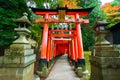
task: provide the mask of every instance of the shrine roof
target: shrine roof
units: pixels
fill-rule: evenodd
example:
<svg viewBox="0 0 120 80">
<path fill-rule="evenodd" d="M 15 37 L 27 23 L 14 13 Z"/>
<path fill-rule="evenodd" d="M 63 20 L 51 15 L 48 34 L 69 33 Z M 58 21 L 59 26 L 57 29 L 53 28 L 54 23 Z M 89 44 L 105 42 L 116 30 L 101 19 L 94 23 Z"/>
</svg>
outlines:
<svg viewBox="0 0 120 80">
<path fill-rule="evenodd" d="M 95 8 L 93 7 L 89 8 L 77 9 L 69 9 L 66 7 L 59 7 L 55 9 L 48 9 L 36 8 L 31 8 L 33 12 L 55 12 L 59 10 L 66 10 L 66 12 L 90 12 Z"/>
<path fill-rule="evenodd" d="M 108 30 L 112 31 L 117 30 L 119 29 L 119 31 L 120 29 L 119 26 L 120 28 L 120 22 L 119 22 L 109 28 Z"/>
</svg>

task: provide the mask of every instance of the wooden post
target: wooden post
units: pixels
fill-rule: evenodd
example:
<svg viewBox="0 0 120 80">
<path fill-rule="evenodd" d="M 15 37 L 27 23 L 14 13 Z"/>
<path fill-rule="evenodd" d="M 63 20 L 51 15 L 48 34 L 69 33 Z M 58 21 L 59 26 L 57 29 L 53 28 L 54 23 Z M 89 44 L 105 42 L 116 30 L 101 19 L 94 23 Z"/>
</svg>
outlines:
<svg viewBox="0 0 120 80">
<path fill-rule="evenodd" d="M 74 43 L 75 49 L 75 68 L 79 67 L 78 66 L 78 48 L 77 37 L 75 35 L 74 39 L 75 45 Z"/>
<path fill-rule="evenodd" d="M 75 57 L 75 61 L 78 62 L 78 48 L 77 37 L 75 35 L 74 39 L 75 43 L 74 47 L 75 45 L 75 52 L 76 50 Z"/>
<path fill-rule="evenodd" d="M 71 57 L 72 55 L 72 60 L 76 61 L 75 60 L 75 52 L 74 43 L 74 39 L 72 39 L 72 53 Z"/>
<path fill-rule="evenodd" d="M 51 61 L 53 56 L 53 52 L 51 51 L 53 51 L 52 48 L 53 50 L 53 45 L 52 41 L 53 42 L 51 37 L 50 42 L 50 54 L 49 58 Z"/>
<path fill-rule="evenodd" d="M 49 55 L 50 57 L 50 53 L 51 45 L 50 47 L 51 42 L 50 44 L 51 40 L 50 42 L 50 37 L 48 38 L 48 42 L 47 53 L 47 61 L 48 63 L 50 59 Z"/>
<path fill-rule="evenodd" d="M 56 44 L 54 40 L 54 57 L 56 57 Z"/>
<path fill-rule="evenodd" d="M 46 22 L 44 24 L 43 35 L 42 42 L 42 46 L 40 58 L 40 66 L 39 70 L 42 71 L 42 66 L 47 66 L 47 62 L 46 57 L 47 59 L 46 54 L 47 54 L 47 50 L 48 36 L 48 23 Z M 47 20 L 49 16 L 46 12 L 45 17 L 46 20 Z"/>
<path fill-rule="evenodd" d="M 78 46 L 78 63 L 81 65 L 85 65 L 85 62 L 83 50 L 82 38 L 81 29 L 80 23 L 76 23 L 76 33 Z M 79 14 L 76 13 L 75 18 L 76 21 L 79 21 Z"/>
</svg>

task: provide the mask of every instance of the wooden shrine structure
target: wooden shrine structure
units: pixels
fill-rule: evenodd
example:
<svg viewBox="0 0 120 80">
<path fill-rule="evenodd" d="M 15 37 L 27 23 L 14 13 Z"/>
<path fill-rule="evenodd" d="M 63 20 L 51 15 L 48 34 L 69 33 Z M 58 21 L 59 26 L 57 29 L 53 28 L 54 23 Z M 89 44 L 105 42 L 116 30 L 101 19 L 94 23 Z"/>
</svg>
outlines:
<svg viewBox="0 0 120 80">
<path fill-rule="evenodd" d="M 40 64 L 46 64 L 54 58 L 52 57 L 55 57 L 62 54 L 67 53 L 70 58 L 76 63 L 81 65 L 85 65 L 85 62 L 83 50 L 82 38 L 81 31 L 81 24 L 88 24 L 89 22 L 89 20 L 81 18 L 79 17 L 84 16 L 86 16 L 91 12 L 93 8 L 81 9 L 69 9 L 66 7 L 59 7 L 55 9 L 44 9 L 36 8 L 32 8 L 32 11 L 37 15 L 41 15 L 44 17 L 39 19 L 38 19 L 34 22 L 39 23 L 43 23 L 44 25 L 43 30 L 42 45 L 40 57 Z M 53 24 L 54 23 L 62 23 L 73 24 L 75 25 L 75 29 L 49 29 L 49 24 Z M 58 20 L 57 18 L 51 18 L 52 15 L 58 16 Z M 72 16 L 72 18 L 70 19 L 66 19 L 66 16 Z"/>
</svg>

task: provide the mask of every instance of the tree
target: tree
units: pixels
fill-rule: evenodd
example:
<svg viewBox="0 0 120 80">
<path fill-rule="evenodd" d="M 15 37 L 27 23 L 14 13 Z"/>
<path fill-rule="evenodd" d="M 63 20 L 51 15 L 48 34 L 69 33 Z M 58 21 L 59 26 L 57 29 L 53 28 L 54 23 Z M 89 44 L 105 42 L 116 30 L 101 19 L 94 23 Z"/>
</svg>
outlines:
<svg viewBox="0 0 120 80">
<path fill-rule="evenodd" d="M 105 14 L 103 12 L 100 7 L 101 5 L 101 1 L 99 0 L 81 0 L 81 2 L 78 2 L 78 6 L 81 6 L 83 8 L 87 8 L 94 7 L 94 8 L 87 18 L 89 18 L 90 22 L 90 26 L 93 26 L 96 22 L 98 16 L 101 16 L 102 21 L 105 17 Z"/>
<path fill-rule="evenodd" d="M 102 21 L 105 17 L 106 16 L 103 12 L 100 7 L 101 3 L 100 0 L 80 0 L 82 1 L 78 1 L 78 6 L 81 6 L 83 8 L 87 8 L 94 7 L 94 9 L 92 11 L 87 17 L 82 17 L 85 18 L 89 19 L 90 23 L 86 25 L 82 25 L 82 29 L 83 27 L 82 32 L 83 42 L 84 50 L 89 50 L 89 48 L 93 47 L 93 46 L 95 42 L 94 30 L 92 29 L 92 25 L 93 27 L 97 20 L 97 17 L 101 16 Z"/>
<path fill-rule="evenodd" d="M 109 23 L 110 21 L 110 25 L 108 25 L 108 28 L 114 25 L 119 22 L 120 22 L 120 2 L 115 3 L 117 2 L 115 1 L 116 2 L 109 3 L 102 6 L 102 10 L 106 13 L 107 16 L 106 19 Z"/>
<path fill-rule="evenodd" d="M 77 5 L 77 1 L 75 0 L 44 0 L 46 1 L 42 0 L 33 0 L 36 2 L 37 6 L 37 7 L 41 8 L 45 8 L 44 5 L 44 3 L 48 3 L 50 5 L 50 9 L 51 7 L 52 9 L 57 7 L 60 6 L 64 7 L 66 5 L 70 8 L 77 8 L 78 6 Z"/>
<path fill-rule="evenodd" d="M 77 1 L 75 0 L 58 0 L 59 2 L 58 1 L 59 5 L 61 5 L 63 7 L 67 6 L 69 9 L 75 8 L 73 9 L 78 8 L 77 3 Z"/>
<path fill-rule="evenodd" d="M 58 0 L 34 0 L 37 5 L 37 7 L 41 8 L 45 8 L 44 3 L 48 3 L 50 6 L 50 8 L 56 8 L 58 5 Z"/>
<path fill-rule="evenodd" d="M 4 0 L 0 0 L 0 48 L 3 48 L 5 46 L 6 47 L 12 43 L 14 39 L 15 34 L 14 29 L 14 28 L 18 26 L 13 22 L 13 18 L 14 19 L 18 18 L 22 16 L 23 12 L 28 12 L 29 14 L 29 11 L 26 5 L 26 4 L 25 0 L 18 0 L 20 1 L 16 0 L 6 0 L 8 1 Z"/>
<path fill-rule="evenodd" d="M 92 28 L 87 25 L 83 27 L 85 28 L 82 29 L 82 34 L 83 44 L 84 50 L 92 50 L 90 49 L 94 46 L 95 40 L 94 31 L 90 29 Z"/>
<path fill-rule="evenodd" d="M 31 36 L 37 43 L 39 47 L 40 47 L 42 36 L 42 31 L 41 26 L 43 26 L 43 24 L 34 24 L 34 26 L 32 27 L 30 27 L 31 32 Z"/>
<path fill-rule="evenodd" d="M 113 0 L 119 2 L 120 2 L 120 0 Z"/>
<path fill-rule="evenodd" d="M 112 6 L 120 5 L 120 1 L 117 1 L 115 0 L 109 4 Z"/>
</svg>

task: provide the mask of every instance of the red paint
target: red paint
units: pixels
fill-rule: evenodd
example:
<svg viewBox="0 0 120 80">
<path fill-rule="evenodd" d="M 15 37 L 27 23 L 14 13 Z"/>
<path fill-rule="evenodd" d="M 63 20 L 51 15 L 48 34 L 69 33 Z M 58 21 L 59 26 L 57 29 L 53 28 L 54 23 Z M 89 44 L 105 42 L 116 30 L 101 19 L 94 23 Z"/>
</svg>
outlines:
<svg viewBox="0 0 120 80">
<path fill-rule="evenodd" d="M 41 53 L 40 58 L 46 59 L 47 48 L 48 40 L 47 42 L 48 38 L 48 23 L 45 23 L 44 26 L 43 32 L 42 45 Z M 45 18 L 48 18 L 49 15 L 47 14 L 46 13 Z"/>
<path fill-rule="evenodd" d="M 49 12 L 39 11 L 34 12 L 37 14 L 35 15 L 45 15 L 46 13 L 50 15 L 58 15 L 58 11 L 53 12 Z M 78 11 L 74 12 L 70 11 L 72 12 L 66 12 L 66 15 L 75 15 L 77 13 L 82 16 L 87 16 L 89 14 L 86 10 L 86 12 L 76 12 Z"/>
<path fill-rule="evenodd" d="M 70 57 L 72 52 L 71 49 L 72 51 L 71 45 L 71 41 L 69 41 L 69 46 L 68 51 L 69 49 L 68 56 L 69 57 Z"/>
<path fill-rule="evenodd" d="M 72 40 L 72 52 L 71 56 L 74 61 L 75 61 L 75 51 L 74 44 L 74 40 Z"/>
<path fill-rule="evenodd" d="M 77 37 L 75 35 L 74 39 L 75 45 L 74 43 L 75 49 L 75 60 L 77 63 L 78 59 L 78 48 Z"/>
<path fill-rule="evenodd" d="M 54 41 L 50 40 L 50 54 L 49 59 L 52 60 L 53 56 L 53 42 Z"/>
<path fill-rule="evenodd" d="M 79 23 L 76 23 L 76 33 L 78 46 L 78 58 L 84 58 L 83 47 L 82 40 L 81 27 Z M 79 14 L 76 14 L 75 18 L 76 20 L 79 19 Z"/>
<path fill-rule="evenodd" d="M 47 60 L 49 63 L 50 58 L 50 54 L 51 44 L 50 46 L 51 42 L 50 37 L 48 39 L 48 44 L 46 56 L 47 56 Z"/>
<path fill-rule="evenodd" d="M 60 55 L 61 54 L 68 53 L 68 49 L 69 45 L 68 44 L 68 40 L 56 40 L 54 41 L 56 45 L 56 48 L 55 46 L 57 53 L 56 51 L 56 56 Z"/>
<path fill-rule="evenodd" d="M 57 56 L 61 54 L 68 53 L 69 58 L 71 56 L 73 60 L 77 61 L 78 58 L 84 58 L 83 49 L 82 40 L 81 29 L 80 24 L 86 24 L 90 22 L 87 19 L 79 18 L 79 16 L 87 16 L 89 12 L 85 10 L 81 11 L 80 11 L 76 9 L 76 11 L 74 10 L 75 11 L 70 10 L 66 10 L 66 14 L 67 16 L 71 16 L 72 15 L 75 19 L 70 20 L 66 18 L 64 22 L 60 22 L 59 19 L 54 19 L 50 18 L 50 15 L 58 15 L 58 11 L 41 11 L 37 10 L 34 12 L 38 15 L 42 15 L 45 17 L 41 19 L 38 19 L 34 22 L 39 23 L 44 23 L 43 35 L 42 42 L 42 46 L 40 58 L 44 58 L 48 60 L 47 61 L 51 60 L 52 58 Z M 72 23 L 76 24 L 76 30 L 48 30 L 48 24 L 50 23 Z M 53 32 L 56 33 L 54 32 L 59 32 L 59 34 L 53 34 Z M 56 37 L 60 37 L 56 39 L 51 39 L 54 38 Z M 68 34 L 65 34 L 63 33 L 68 32 Z M 63 38 L 63 37 L 67 37 L 68 39 Z M 69 34 L 70 33 L 72 34 Z"/>
<path fill-rule="evenodd" d="M 65 14 L 70 15 L 76 15 L 76 13 L 77 13 L 82 16 L 87 16 L 88 14 L 87 10 L 86 12 L 76 12 L 78 11 L 74 12 L 70 11 L 72 12 L 68 12 Z"/>
</svg>

